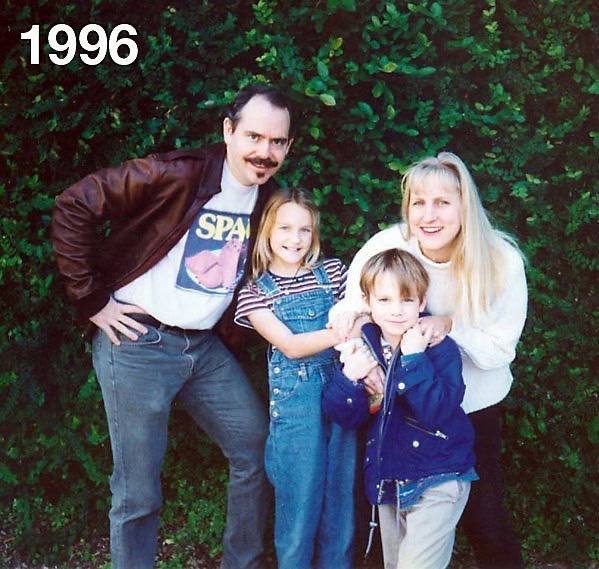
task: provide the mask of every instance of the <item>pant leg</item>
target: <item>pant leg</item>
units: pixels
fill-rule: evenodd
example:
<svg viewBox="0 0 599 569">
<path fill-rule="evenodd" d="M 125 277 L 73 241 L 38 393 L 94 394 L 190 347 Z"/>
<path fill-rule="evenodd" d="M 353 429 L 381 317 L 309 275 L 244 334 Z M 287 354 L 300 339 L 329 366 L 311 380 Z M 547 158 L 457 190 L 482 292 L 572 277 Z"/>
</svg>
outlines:
<svg viewBox="0 0 599 569">
<path fill-rule="evenodd" d="M 357 436 L 355 430 L 347 430 L 323 417 L 329 434 L 328 436 L 324 500 L 317 538 L 317 559 L 316 568 L 321 569 L 351 569 L 354 565 L 354 543 L 356 520 L 356 504 L 354 491 L 357 465 Z"/>
<path fill-rule="evenodd" d="M 321 386 L 321 376 L 317 368 L 307 371 L 304 366 L 285 365 L 271 365 L 270 390 L 270 429 L 266 447 L 265 465 L 267 473 L 275 491 L 275 544 L 279 569 L 311 569 L 315 551 L 315 542 L 324 500 L 326 462 L 326 435 L 324 431 L 320 406 Z"/>
<path fill-rule="evenodd" d="M 190 378 L 177 397 L 177 401 L 220 448 L 229 461 L 229 480 L 227 504 L 227 520 L 223 542 L 224 554 L 221 567 L 225 569 L 254 569 L 262 566 L 264 550 L 264 537 L 272 494 L 264 473 L 264 446 L 268 429 L 267 412 L 241 367 L 215 334 L 210 333 L 201 342 L 192 342 L 187 352 L 192 361 L 193 366 Z"/>
<path fill-rule="evenodd" d="M 427 489 L 416 505 L 406 511 L 400 512 L 399 523 L 393 518 L 397 508 L 388 506 L 380 517 L 381 529 L 385 554 L 385 568 L 398 569 L 444 569 L 450 564 L 455 537 L 455 529 L 468 499 L 470 483 L 461 481 L 449 481 Z M 394 529 L 397 533 L 397 548 L 392 542 Z M 388 557 L 397 554 L 397 560 Z"/>
<path fill-rule="evenodd" d="M 396 507 L 389 504 L 383 504 L 378 507 L 379 525 L 384 563 L 384 569 L 397 569 L 399 550 L 399 544 L 403 537 L 404 527 L 400 525 Z"/>
<path fill-rule="evenodd" d="M 496 405 L 469 415 L 475 429 L 476 437 L 474 449 L 477 461 L 476 468 L 480 479 L 472 483 L 471 494 L 461 523 L 472 546 L 480 569 L 520 569 L 524 567 L 518 540 L 512 529 L 508 513 L 504 508 L 504 487 L 501 466 L 501 419 L 499 406 Z"/>
<path fill-rule="evenodd" d="M 102 391 L 110 435 L 114 465 L 111 479 L 112 503 L 110 513 L 112 568 L 117 569 L 150 569 L 154 566 L 161 499 L 160 474 L 167 443 L 168 422 L 171 403 L 186 378 L 186 368 L 174 354 L 175 346 L 164 342 L 156 329 L 151 328 L 135 342 L 122 338 L 121 346 L 114 346 L 103 332 L 97 332 L 93 345 L 93 362 Z"/>
</svg>

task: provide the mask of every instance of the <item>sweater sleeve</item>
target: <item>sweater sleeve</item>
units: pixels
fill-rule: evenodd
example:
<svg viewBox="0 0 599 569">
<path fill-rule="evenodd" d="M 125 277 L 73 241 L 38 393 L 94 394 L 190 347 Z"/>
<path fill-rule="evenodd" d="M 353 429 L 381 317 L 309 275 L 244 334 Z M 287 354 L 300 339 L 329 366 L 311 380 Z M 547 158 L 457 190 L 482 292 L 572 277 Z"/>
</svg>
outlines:
<svg viewBox="0 0 599 569">
<path fill-rule="evenodd" d="M 527 287 L 523 260 L 517 252 L 511 247 L 506 251 L 505 286 L 502 292 L 492 303 L 489 314 L 485 315 L 479 326 L 455 321 L 449 335 L 480 370 L 500 368 L 510 364 L 515 358 L 517 345 L 525 323 L 527 310 Z"/>
<path fill-rule="evenodd" d="M 391 248 L 398 247 L 403 249 L 407 248 L 406 242 L 403 236 L 399 225 L 394 225 L 376 234 L 368 240 L 356 254 L 353 259 L 347 272 L 347 277 L 345 287 L 345 297 L 330 309 L 329 316 L 330 321 L 343 312 L 361 312 L 365 308 L 360 287 L 360 278 L 362 269 L 364 265 L 371 257 L 380 252 Z"/>
</svg>

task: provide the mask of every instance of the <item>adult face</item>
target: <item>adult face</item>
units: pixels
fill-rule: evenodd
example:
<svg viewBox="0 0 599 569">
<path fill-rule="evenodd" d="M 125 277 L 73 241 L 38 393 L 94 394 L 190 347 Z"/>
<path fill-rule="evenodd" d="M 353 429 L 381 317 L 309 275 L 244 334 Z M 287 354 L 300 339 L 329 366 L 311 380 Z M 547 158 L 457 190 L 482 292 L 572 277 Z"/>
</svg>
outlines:
<svg viewBox="0 0 599 569">
<path fill-rule="evenodd" d="M 227 154 L 226 159 L 230 170 L 238 182 L 246 186 L 257 184 L 263 184 L 280 169 L 292 142 L 289 138 L 290 119 L 289 112 L 285 109 L 273 106 L 264 96 L 256 95 L 249 100 L 240 113 L 240 118 L 235 128 L 229 117 L 225 119 L 223 125 L 224 140 L 227 147 Z"/>
<path fill-rule="evenodd" d="M 435 176 L 427 176 L 418 187 L 411 190 L 408 206 L 408 222 L 411 235 L 415 236 L 419 243 L 422 253 L 428 258 L 436 262 L 445 262 L 449 261 L 457 243 L 458 236 L 461 230 L 462 208 L 462 201 L 457 188 L 442 181 Z"/>
</svg>

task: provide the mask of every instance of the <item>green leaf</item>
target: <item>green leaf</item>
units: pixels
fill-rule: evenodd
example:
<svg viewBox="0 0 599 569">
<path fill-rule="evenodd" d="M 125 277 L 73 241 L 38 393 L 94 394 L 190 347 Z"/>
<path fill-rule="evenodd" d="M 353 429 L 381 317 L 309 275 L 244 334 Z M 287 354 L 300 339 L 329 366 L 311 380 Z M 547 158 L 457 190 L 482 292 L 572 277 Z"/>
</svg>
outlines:
<svg viewBox="0 0 599 569">
<path fill-rule="evenodd" d="M 326 106 L 334 106 L 336 105 L 336 101 L 335 97 L 329 94 L 321 94 L 319 98 Z"/>
<path fill-rule="evenodd" d="M 599 94 L 599 80 L 595 80 L 592 85 L 588 88 L 589 93 L 595 95 Z"/>
</svg>

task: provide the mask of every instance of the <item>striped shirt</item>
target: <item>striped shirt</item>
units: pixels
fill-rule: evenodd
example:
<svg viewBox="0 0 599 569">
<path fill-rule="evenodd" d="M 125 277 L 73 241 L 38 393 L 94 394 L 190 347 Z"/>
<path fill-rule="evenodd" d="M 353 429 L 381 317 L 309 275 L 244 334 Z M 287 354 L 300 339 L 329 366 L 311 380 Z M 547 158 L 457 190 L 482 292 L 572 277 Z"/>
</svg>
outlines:
<svg viewBox="0 0 599 569">
<path fill-rule="evenodd" d="M 284 294 L 301 294 L 315 289 L 319 286 L 313 271 L 296 277 L 285 277 L 270 273 L 276 284 L 281 289 L 281 293 L 268 298 L 264 295 L 264 291 L 253 282 L 247 283 L 240 291 L 234 320 L 238 324 L 249 328 L 253 328 L 247 317 L 252 313 L 259 310 L 267 309 L 272 311 L 274 302 Z M 339 259 L 326 259 L 322 264 L 329 279 L 336 302 L 344 297 L 345 291 L 347 268 Z"/>
</svg>

